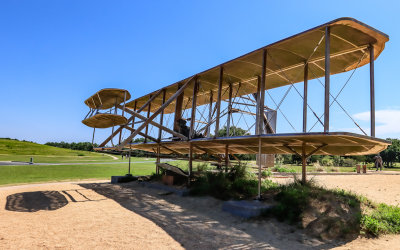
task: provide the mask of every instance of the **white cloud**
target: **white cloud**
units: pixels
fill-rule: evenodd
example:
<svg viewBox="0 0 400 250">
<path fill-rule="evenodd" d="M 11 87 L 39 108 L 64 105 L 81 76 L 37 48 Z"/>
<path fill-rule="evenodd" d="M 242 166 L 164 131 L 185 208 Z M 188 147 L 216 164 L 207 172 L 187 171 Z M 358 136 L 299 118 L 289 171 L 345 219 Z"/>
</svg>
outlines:
<svg viewBox="0 0 400 250">
<path fill-rule="evenodd" d="M 375 112 L 376 128 L 376 135 L 379 137 L 383 137 L 384 135 L 388 137 L 394 137 L 399 135 L 400 133 L 400 110 L 392 109 L 388 109 L 384 110 L 378 110 Z M 358 120 L 370 122 L 370 112 L 368 111 L 369 112 L 364 112 L 355 114 L 353 117 Z"/>
</svg>

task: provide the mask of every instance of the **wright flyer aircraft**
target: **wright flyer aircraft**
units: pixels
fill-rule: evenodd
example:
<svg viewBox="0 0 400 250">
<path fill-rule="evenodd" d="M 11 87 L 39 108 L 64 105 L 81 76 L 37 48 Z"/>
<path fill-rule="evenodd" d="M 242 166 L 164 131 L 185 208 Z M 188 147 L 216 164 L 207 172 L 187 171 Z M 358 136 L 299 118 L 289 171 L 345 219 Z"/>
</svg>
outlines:
<svg viewBox="0 0 400 250">
<path fill-rule="evenodd" d="M 350 18 L 340 18 L 266 46 L 236 58 L 145 95 L 129 101 L 131 95 L 127 90 L 115 89 L 102 89 L 85 101 L 90 110 L 82 122 L 89 127 L 98 128 L 111 128 L 111 134 L 95 149 L 99 151 L 113 150 L 120 151 L 141 150 L 156 153 L 158 164 L 161 156 L 185 158 L 189 160 L 189 168 L 188 177 L 192 176 L 192 162 L 197 159 L 216 161 L 228 168 L 231 160 L 238 154 L 256 154 L 260 181 L 262 167 L 270 156 L 276 154 L 296 154 L 302 158 L 302 181 L 306 182 L 306 159 L 312 155 L 357 155 L 376 154 L 387 148 L 390 142 L 375 137 L 375 95 L 374 62 L 382 52 L 389 37 L 385 34 L 357 20 Z M 352 71 L 369 63 L 369 81 L 364 86 L 370 91 L 370 132 L 367 134 L 348 113 L 336 98 L 342 93 L 331 93 L 331 75 Z M 290 123 L 290 119 L 281 111 L 281 104 L 289 91 L 293 91 L 302 100 L 302 104 L 291 108 L 302 114 L 302 129 L 293 133 L 280 133 L 276 123 L 278 116 Z M 359 129 L 360 133 L 354 133 L 330 130 L 330 106 L 335 102 Z M 316 78 L 323 87 L 323 114 L 318 114 L 308 102 L 308 92 L 309 88 L 308 81 Z M 276 100 L 270 95 L 270 91 L 277 88 L 287 88 L 282 100 Z M 246 128 L 238 134 L 238 124 L 245 124 Z M 316 125 L 320 127 L 321 131 L 311 131 Z M 140 142 L 134 142 L 136 137 L 145 138 Z M 315 124 L 308 123 L 311 117 L 315 120 Z M 265 103 L 267 95 L 272 101 Z M 301 88 L 294 83 L 303 83 Z"/>
</svg>

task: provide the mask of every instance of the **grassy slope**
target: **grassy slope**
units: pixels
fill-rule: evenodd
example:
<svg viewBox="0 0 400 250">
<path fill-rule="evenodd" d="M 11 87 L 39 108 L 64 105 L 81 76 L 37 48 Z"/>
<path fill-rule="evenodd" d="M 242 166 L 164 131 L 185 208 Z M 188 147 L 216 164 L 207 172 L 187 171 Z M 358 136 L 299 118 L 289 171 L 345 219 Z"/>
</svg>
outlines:
<svg viewBox="0 0 400 250">
<path fill-rule="evenodd" d="M 0 185 L 6 185 L 11 184 L 40 182 L 94 178 L 99 179 L 108 179 L 113 175 L 123 175 L 127 173 L 128 169 L 128 164 L 121 164 L 122 159 L 118 156 L 118 161 L 109 156 L 100 153 L 74 150 L 58 148 L 50 146 L 27 142 L 5 139 L 0 139 L 0 161 L 29 161 L 30 157 L 34 157 L 34 162 L 39 163 L 70 163 L 74 162 L 83 163 L 82 165 L 71 165 L 41 166 L 37 165 L 17 166 L 0 166 Z M 154 159 L 138 158 L 132 158 L 132 163 L 133 174 L 138 175 L 150 174 L 155 170 Z M 114 162 L 117 164 L 105 164 L 85 165 L 84 162 Z M 148 163 L 134 163 L 139 161 L 148 161 Z M 127 159 L 122 160 L 127 162 Z"/>
<path fill-rule="evenodd" d="M 0 139 L 0 161 L 30 161 L 30 157 L 34 157 L 34 162 L 49 163 L 72 162 L 112 161 L 117 161 L 109 156 L 100 153 L 83 151 L 66 149 L 49 146 L 30 142 L 26 142 L 7 139 Z"/>
</svg>

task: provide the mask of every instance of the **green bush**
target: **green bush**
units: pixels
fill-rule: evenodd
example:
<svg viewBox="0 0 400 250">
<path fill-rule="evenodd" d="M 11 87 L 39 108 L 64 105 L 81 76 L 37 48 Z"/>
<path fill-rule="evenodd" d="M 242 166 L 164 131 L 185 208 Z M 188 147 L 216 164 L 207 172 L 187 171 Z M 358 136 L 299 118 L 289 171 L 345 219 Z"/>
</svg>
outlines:
<svg viewBox="0 0 400 250">
<path fill-rule="evenodd" d="M 228 173 L 220 172 L 207 172 L 202 175 L 195 180 L 192 184 L 190 191 L 190 195 L 210 195 L 219 199 L 226 200 L 233 198 L 238 199 L 242 199 L 254 197 L 258 194 L 258 181 L 256 177 L 247 172 L 246 166 L 242 165 L 235 165 Z M 261 189 L 262 191 L 266 191 L 268 189 L 277 185 L 270 180 L 265 180 L 262 182 Z"/>
<path fill-rule="evenodd" d="M 267 177 L 271 177 L 272 176 L 272 172 L 268 169 L 263 171 L 262 170 L 261 176 L 265 178 Z"/>
<path fill-rule="evenodd" d="M 284 167 L 278 166 L 276 166 L 275 169 L 277 172 L 283 172 L 290 173 L 294 173 L 297 172 L 293 169 L 289 169 Z"/>
<path fill-rule="evenodd" d="M 400 233 L 400 207 L 392 206 L 384 204 L 379 204 L 379 206 L 369 214 L 363 215 L 361 221 L 363 230 L 367 233 L 377 236 L 382 234 L 393 233 Z"/>
</svg>

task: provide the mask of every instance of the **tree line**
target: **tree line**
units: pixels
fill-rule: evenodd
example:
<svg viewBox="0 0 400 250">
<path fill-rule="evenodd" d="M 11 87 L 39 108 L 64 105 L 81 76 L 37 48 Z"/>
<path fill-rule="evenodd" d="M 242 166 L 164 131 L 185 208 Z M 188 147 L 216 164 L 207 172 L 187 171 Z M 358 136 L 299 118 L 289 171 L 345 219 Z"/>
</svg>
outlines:
<svg viewBox="0 0 400 250">
<path fill-rule="evenodd" d="M 52 146 L 56 147 L 69 149 L 76 150 L 89 151 L 93 151 L 93 148 L 98 146 L 97 144 L 93 144 L 89 142 L 82 142 L 74 143 L 76 142 L 69 143 L 62 141 L 60 142 L 49 142 L 45 143 L 45 145 Z"/>
</svg>

